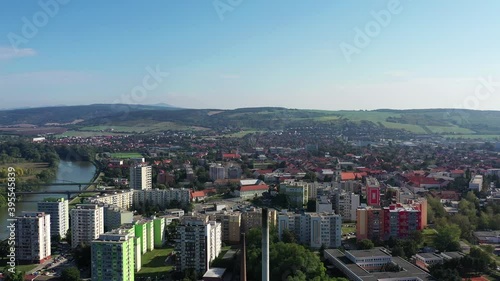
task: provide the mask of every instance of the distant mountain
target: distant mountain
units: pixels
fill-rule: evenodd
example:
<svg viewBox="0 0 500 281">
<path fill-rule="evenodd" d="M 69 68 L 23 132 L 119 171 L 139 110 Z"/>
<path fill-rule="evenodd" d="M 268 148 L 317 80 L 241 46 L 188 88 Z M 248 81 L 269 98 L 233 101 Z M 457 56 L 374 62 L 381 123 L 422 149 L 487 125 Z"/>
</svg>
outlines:
<svg viewBox="0 0 500 281">
<path fill-rule="evenodd" d="M 158 103 L 156 104 L 152 104 L 152 106 L 162 107 L 173 108 L 180 108 L 166 103 Z"/>
</svg>

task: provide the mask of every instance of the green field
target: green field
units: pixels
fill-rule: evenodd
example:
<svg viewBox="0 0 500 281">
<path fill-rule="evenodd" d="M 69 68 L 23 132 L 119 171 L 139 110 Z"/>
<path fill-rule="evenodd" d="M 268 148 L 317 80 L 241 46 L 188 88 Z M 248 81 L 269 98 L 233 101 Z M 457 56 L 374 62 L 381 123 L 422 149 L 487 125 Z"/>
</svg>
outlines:
<svg viewBox="0 0 500 281">
<path fill-rule="evenodd" d="M 500 140 L 500 135 L 482 135 L 468 134 L 465 134 L 461 135 L 443 135 L 443 137 L 454 139 L 472 139 L 491 140 Z"/>
<path fill-rule="evenodd" d="M 143 157 L 140 153 L 134 152 L 124 152 L 122 153 L 112 153 L 111 156 L 112 158 L 121 159 L 139 158 Z"/>
<path fill-rule="evenodd" d="M 136 275 L 136 277 L 144 277 L 162 275 L 166 274 L 173 269 L 173 265 L 165 265 L 165 261 L 167 257 L 174 250 L 171 248 L 167 248 L 163 249 L 156 249 L 150 252 L 148 252 L 142 256 L 142 268 Z"/>
<path fill-rule="evenodd" d="M 196 126 L 189 126 L 178 124 L 174 122 L 157 122 L 150 120 L 130 120 L 132 121 L 121 122 L 112 125 L 94 126 L 83 127 L 79 130 L 85 131 L 98 132 L 107 131 L 105 132 L 128 133 L 149 133 L 160 132 L 170 130 L 175 130 L 182 131 L 186 130 L 193 131 L 200 131 L 207 130 L 207 128 L 200 127 Z"/>
<path fill-rule="evenodd" d="M 466 128 L 462 128 L 457 126 L 427 126 L 433 133 L 442 134 L 448 134 L 452 133 L 459 134 L 474 134 L 475 132 L 471 130 Z"/>
<path fill-rule="evenodd" d="M 55 136 L 60 138 L 63 137 L 85 137 L 104 136 L 123 135 L 125 134 L 123 134 L 111 132 L 88 131 L 79 131 L 69 130 L 61 134 Z"/>
<path fill-rule="evenodd" d="M 382 121 L 378 123 L 382 124 L 385 127 L 391 129 L 403 129 L 413 133 L 420 134 L 424 134 L 427 132 L 421 126 L 417 125 L 409 124 L 398 123 Z"/>
<path fill-rule="evenodd" d="M 223 135 L 227 137 L 240 138 L 246 136 L 246 135 L 256 133 L 261 131 L 253 130 L 244 130 L 239 132 Z"/>
<path fill-rule="evenodd" d="M 386 122 L 386 121 L 388 117 L 399 117 L 402 115 L 395 113 L 386 112 L 366 111 L 335 111 L 331 113 L 333 114 L 331 115 L 339 115 L 344 118 L 348 119 L 352 121 L 370 121 L 375 123 L 380 122 Z M 391 123 L 394 124 L 398 124 L 396 123 Z"/>
</svg>

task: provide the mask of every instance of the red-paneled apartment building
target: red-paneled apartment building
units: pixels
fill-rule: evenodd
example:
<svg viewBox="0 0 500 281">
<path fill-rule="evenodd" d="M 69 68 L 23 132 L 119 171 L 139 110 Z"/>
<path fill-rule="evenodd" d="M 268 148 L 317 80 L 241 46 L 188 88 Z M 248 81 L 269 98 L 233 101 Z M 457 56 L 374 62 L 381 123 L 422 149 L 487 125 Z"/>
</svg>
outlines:
<svg viewBox="0 0 500 281">
<path fill-rule="evenodd" d="M 358 208 L 357 215 L 356 236 L 358 240 L 368 239 L 385 241 L 391 237 L 400 239 L 408 237 L 412 232 L 421 230 L 427 226 L 427 202 L 424 198 L 416 200 L 410 200 L 405 204 L 398 203 L 392 204 L 388 207 L 367 206 Z"/>
</svg>

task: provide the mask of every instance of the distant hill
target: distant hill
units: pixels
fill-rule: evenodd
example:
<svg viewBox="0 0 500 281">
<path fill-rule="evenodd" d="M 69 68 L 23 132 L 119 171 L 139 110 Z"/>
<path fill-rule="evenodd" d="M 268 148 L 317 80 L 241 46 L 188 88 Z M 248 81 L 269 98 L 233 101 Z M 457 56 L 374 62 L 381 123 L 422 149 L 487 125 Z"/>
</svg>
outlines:
<svg viewBox="0 0 500 281">
<path fill-rule="evenodd" d="M 23 124 L 58 126 L 74 130 L 92 132 L 152 132 L 168 130 L 246 130 L 251 131 L 278 130 L 287 128 L 304 127 L 316 125 L 335 126 L 349 126 L 349 124 L 371 124 L 381 128 L 405 130 L 414 134 L 467 137 L 486 136 L 486 138 L 495 138 L 500 136 L 500 111 L 483 111 L 452 109 L 425 109 L 403 110 L 384 109 L 369 111 L 364 110 L 352 111 L 345 110 L 337 111 L 291 109 L 276 107 L 242 108 L 231 110 L 209 109 L 183 109 L 171 107 L 167 104 L 146 105 L 104 104 L 35 108 L 0 111 L 0 126 Z"/>
<path fill-rule="evenodd" d="M 0 110 L 0 126 L 6 126 L 20 124 L 32 124 L 40 126 L 53 123 L 64 124 L 72 123 L 76 120 L 83 121 L 101 118 L 116 114 L 120 114 L 137 111 L 158 110 L 156 109 L 169 110 L 177 109 L 166 104 L 160 106 L 158 105 L 110 104 L 94 104 L 90 105 L 66 106 L 60 106 L 33 108 L 27 108 L 7 110 Z"/>
</svg>

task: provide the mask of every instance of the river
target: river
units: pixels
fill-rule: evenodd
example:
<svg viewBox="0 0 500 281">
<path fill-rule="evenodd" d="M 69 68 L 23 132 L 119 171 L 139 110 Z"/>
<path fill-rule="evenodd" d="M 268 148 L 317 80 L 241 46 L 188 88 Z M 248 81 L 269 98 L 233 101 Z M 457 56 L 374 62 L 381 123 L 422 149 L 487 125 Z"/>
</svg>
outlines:
<svg viewBox="0 0 500 281">
<path fill-rule="evenodd" d="M 55 182 L 59 183 L 68 182 L 74 182 L 85 183 L 91 181 L 95 173 L 95 167 L 92 163 L 80 161 L 78 162 L 64 161 L 60 161 L 58 168 Z M 20 214 L 24 211 L 37 211 L 37 203 L 34 201 L 41 201 L 47 197 L 62 197 L 67 198 L 67 195 L 53 194 L 41 194 L 37 195 L 27 195 L 23 196 L 23 201 L 16 203 L 16 214 Z M 0 229 L 4 229 L 0 233 L 0 239 L 6 239 L 8 234 L 6 227 L 7 227 L 7 214 L 6 207 L 2 207 L 0 214 Z M 71 190 L 78 190 L 79 186 L 72 185 L 66 186 L 57 185 L 59 186 L 46 186 L 40 187 L 39 191 Z"/>
</svg>

